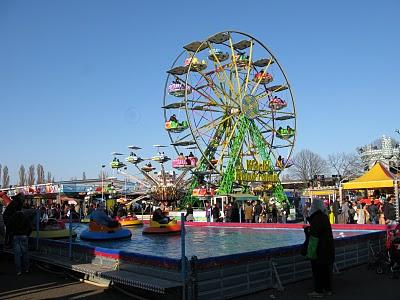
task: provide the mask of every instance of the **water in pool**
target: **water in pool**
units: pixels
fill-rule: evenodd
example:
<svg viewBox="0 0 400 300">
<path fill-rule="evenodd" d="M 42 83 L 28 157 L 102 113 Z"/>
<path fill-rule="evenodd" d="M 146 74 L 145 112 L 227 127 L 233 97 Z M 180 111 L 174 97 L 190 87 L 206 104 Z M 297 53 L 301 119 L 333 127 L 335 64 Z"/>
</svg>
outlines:
<svg viewBox="0 0 400 300">
<path fill-rule="evenodd" d="M 186 256 L 189 257 L 195 255 L 200 258 L 212 257 L 253 251 L 292 245 L 304 243 L 304 234 L 302 229 L 275 229 L 253 228 L 242 228 L 214 227 L 210 226 L 204 227 L 194 227 L 186 226 Z M 78 234 L 77 242 L 81 244 L 121 250 L 150 255 L 174 258 L 179 258 L 181 251 L 181 243 L 179 235 L 142 235 L 143 227 L 130 228 L 133 237 L 129 240 L 96 242 L 83 241 L 79 239 L 80 232 L 87 228 L 87 225 L 80 224 L 74 225 L 74 229 Z M 346 236 L 351 236 L 363 234 L 370 231 L 340 231 L 334 231 L 334 238 Z"/>
</svg>

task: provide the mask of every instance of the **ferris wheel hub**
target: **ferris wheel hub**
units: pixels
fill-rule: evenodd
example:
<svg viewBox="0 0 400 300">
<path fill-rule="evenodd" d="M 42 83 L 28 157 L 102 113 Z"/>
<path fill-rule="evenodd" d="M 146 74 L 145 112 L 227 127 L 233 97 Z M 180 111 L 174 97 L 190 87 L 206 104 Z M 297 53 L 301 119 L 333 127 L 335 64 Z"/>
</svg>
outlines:
<svg viewBox="0 0 400 300">
<path fill-rule="evenodd" d="M 259 115 L 259 105 L 257 100 L 255 96 L 249 94 L 249 95 L 244 96 L 242 100 L 241 105 L 242 112 L 246 117 L 250 119 L 254 119 L 258 117 Z"/>
</svg>

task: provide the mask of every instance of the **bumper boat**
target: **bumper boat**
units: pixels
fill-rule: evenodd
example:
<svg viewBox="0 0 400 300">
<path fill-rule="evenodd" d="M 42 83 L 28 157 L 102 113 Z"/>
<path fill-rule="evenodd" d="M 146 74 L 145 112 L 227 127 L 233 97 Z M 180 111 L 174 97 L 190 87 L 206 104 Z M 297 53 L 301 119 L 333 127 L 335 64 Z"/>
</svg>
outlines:
<svg viewBox="0 0 400 300">
<path fill-rule="evenodd" d="M 143 225 L 143 221 L 138 219 L 136 216 L 126 216 L 128 217 L 119 218 L 117 217 L 116 219 L 121 225 L 126 227 L 129 226 L 134 226 Z"/>
<path fill-rule="evenodd" d="M 124 239 L 130 238 L 132 234 L 131 231 L 125 228 L 122 228 L 119 223 L 117 227 L 113 227 L 113 228 L 98 224 L 92 221 L 89 224 L 89 229 L 84 230 L 81 234 L 80 237 L 82 240 L 97 241 L 111 240 Z"/>
<path fill-rule="evenodd" d="M 69 238 L 69 229 L 67 229 L 65 225 L 62 221 L 58 221 L 54 219 L 49 219 L 47 223 L 43 225 L 40 226 L 39 234 L 39 238 L 46 239 L 64 239 Z M 33 230 L 30 236 L 30 237 L 35 238 L 37 237 L 37 231 Z M 72 236 L 74 239 L 77 235 L 78 234 L 74 231 L 72 231 Z"/>
<path fill-rule="evenodd" d="M 142 233 L 145 234 L 180 234 L 181 232 L 181 225 L 177 223 L 177 221 L 172 219 L 169 223 L 165 224 L 160 224 L 160 223 L 156 221 L 150 220 L 150 224 L 149 227 L 144 228 Z"/>
</svg>

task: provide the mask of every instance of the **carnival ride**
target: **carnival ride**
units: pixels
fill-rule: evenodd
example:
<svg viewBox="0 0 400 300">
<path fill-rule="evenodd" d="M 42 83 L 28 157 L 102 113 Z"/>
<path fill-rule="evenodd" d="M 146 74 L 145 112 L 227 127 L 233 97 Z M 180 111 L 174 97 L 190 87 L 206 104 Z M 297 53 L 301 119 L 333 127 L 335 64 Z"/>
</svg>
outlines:
<svg viewBox="0 0 400 300">
<path fill-rule="evenodd" d="M 39 228 L 39 230 L 33 230 L 30 236 L 30 237 L 34 238 L 39 237 L 37 238 L 48 239 L 65 239 L 69 238 L 70 234 L 70 230 L 66 228 L 65 223 L 59 220 L 53 219 L 48 219 L 47 222 L 41 222 Z M 71 234 L 74 239 L 77 235 L 77 233 L 73 230 Z"/>
<path fill-rule="evenodd" d="M 180 234 L 181 232 L 181 224 L 180 224 L 174 219 L 173 219 L 166 224 L 162 224 L 158 222 L 151 220 L 150 219 L 149 226 L 144 228 L 142 232 L 142 234 Z"/>
<path fill-rule="evenodd" d="M 123 162 L 119 162 L 121 161 L 117 158 L 117 156 L 121 156 L 124 154 L 116 152 L 115 152 L 110 153 L 114 156 L 113 160 L 110 163 L 110 165 L 112 169 L 117 169 L 117 170 L 126 166 Z"/>
<path fill-rule="evenodd" d="M 130 174 L 125 170 L 118 170 L 118 173 L 142 185 L 145 195 L 141 198 L 149 197 L 152 201 L 157 203 L 162 202 L 180 201 L 185 196 L 185 188 L 187 184 L 187 180 L 186 175 L 190 169 L 189 165 L 182 163 L 176 168 L 182 171 L 178 176 L 175 172 L 167 172 L 165 169 L 165 163 L 171 160 L 162 150 L 168 146 L 158 144 L 153 146 L 157 149 L 157 154 L 149 158 L 143 158 L 137 155 L 132 151 L 126 159 L 126 161 L 132 164 L 143 178 Z M 160 167 L 160 171 L 154 172 L 156 169 L 151 162 L 158 164 Z M 129 146 L 128 148 L 132 150 L 140 150 L 142 148 L 135 146 Z M 172 165 L 177 164 L 176 160 L 172 160 Z M 193 157 L 190 163 L 195 163 L 195 159 Z"/>
<path fill-rule="evenodd" d="M 126 239 L 130 238 L 132 235 L 131 231 L 128 229 L 120 227 L 122 226 L 118 222 L 118 226 L 114 227 L 110 227 L 103 225 L 98 224 L 93 221 L 89 221 L 89 228 L 83 231 L 80 235 L 80 239 L 84 240 L 95 241 L 109 240 Z"/>
<path fill-rule="evenodd" d="M 257 39 L 245 33 L 234 31 L 216 33 L 204 40 L 198 40 L 185 45 L 169 70 L 165 85 L 163 106 L 165 122 L 165 128 L 179 157 L 189 147 L 198 154 L 199 160 L 185 164 L 183 159 L 173 161 L 173 166 L 190 171 L 194 175 L 188 187 L 187 195 L 181 206 L 191 203 L 195 200 L 192 195 L 204 195 L 216 192 L 221 195 L 230 193 L 235 190 L 248 190 L 252 183 L 261 183 L 279 202 L 286 198 L 278 176 L 288 166 L 296 137 L 296 119 L 295 104 L 289 82 L 280 64 L 268 48 Z M 278 157 L 281 157 L 280 165 L 276 168 Z"/>
</svg>

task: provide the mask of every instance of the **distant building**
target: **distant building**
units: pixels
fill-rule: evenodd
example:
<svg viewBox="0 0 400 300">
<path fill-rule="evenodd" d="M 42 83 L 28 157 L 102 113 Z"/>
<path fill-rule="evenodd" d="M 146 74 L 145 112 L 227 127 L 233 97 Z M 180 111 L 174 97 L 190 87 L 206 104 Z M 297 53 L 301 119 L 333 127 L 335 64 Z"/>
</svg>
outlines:
<svg viewBox="0 0 400 300">
<path fill-rule="evenodd" d="M 372 145 L 372 144 L 363 147 L 357 148 L 364 166 L 364 170 L 368 170 L 375 164 L 376 160 L 382 162 L 384 165 L 389 166 L 390 171 L 394 173 L 398 173 L 400 168 L 400 150 L 399 143 L 391 139 L 391 137 L 386 137 L 384 134 L 381 139 L 379 144 Z"/>
</svg>

